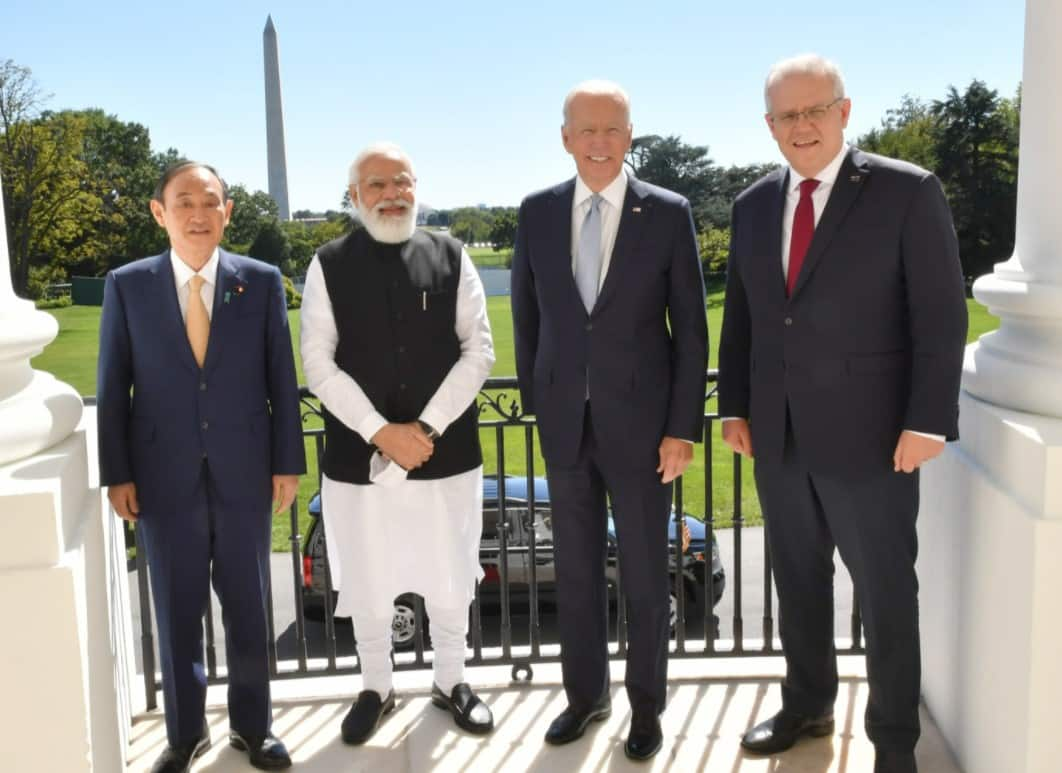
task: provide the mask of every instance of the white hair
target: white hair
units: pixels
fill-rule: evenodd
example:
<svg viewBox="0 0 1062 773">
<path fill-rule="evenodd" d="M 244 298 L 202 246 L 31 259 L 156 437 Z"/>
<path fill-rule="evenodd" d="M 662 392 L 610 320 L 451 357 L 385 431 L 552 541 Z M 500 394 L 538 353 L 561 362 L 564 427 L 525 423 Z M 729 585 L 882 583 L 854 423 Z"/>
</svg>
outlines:
<svg viewBox="0 0 1062 773">
<path fill-rule="evenodd" d="M 846 96 L 843 78 L 840 69 L 834 62 L 818 54 L 808 53 L 777 61 L 771 68 L 765 81 L 764 94 L 766 112 L 771 113 L 770 89 L 785 78 L 794 75 L 808 75 L 828 78 L 832 82 L 834 99 L 841 99 Z"/>
<path fill-rule="evenodd" d="M 565 127 L 569 124 L 570 105 L 575 98 L 580 95 L 609 96 L 616 98 L 623 106 L 626 116 L 626 123 L 630 124 L 630 100 L 626 91 L 617 83 L 605 80 L 587 80 L 576 85 L 566 96 L 563 106 L 563 117 Z"/>
<path fill-rule="evenodd" d="M 400 156 L 408 165 L 411 173 L 415 178 L 412 161 L 406 152 L 396 143 L 382 141 L 372 143 L 359 152 L 349 168 L 348 179 L 349 185 L 357 185 L 360 178 L 360 168 L 368 159 L 378 156 Z"/>
</svg>

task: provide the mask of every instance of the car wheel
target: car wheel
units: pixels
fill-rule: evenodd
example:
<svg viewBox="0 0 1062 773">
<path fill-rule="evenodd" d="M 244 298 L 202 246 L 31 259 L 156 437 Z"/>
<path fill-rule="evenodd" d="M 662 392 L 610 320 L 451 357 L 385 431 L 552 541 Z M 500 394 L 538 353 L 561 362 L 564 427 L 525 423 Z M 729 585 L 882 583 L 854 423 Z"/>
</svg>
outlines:
<svg viewBox="0 0 1062 773">
<path fill-rule="evenodd" d="M 416 637 L 416 604 L 414 594 L 403 594 L 394 601 L 394 614 L 392 624 L 392 643 L 395 651 L 414 649 Z M 428 642 L 428 620 L 425 614 L 423 621 L 423 631 L 425 646 Z"/>
<path fill-rule="evenodd" d="M 686 594 L 685 603 L 685 609 L 687 622 L 703 614 L 703 591 L 693 582 L 687 579 L 684 584 Z M 674 576 L 670 576 L 669 603 L 669 627 L 672 634 L 674 634 L 678 620 L 678 600 L 674 586 Z"/>
</svg>

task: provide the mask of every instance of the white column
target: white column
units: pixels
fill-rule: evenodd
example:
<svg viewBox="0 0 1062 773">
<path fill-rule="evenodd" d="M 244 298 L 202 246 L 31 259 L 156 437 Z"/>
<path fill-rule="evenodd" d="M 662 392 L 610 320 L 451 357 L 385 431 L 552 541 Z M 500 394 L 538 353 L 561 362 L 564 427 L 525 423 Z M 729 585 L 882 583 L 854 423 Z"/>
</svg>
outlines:
<svg viewBox="0 0 1062 773">
<path fill-rule="evenodd" d="M 1016 235 L 1015 254 L 1005 263 L 997 264 L 993 273 L 979 278 L 973 286 L 974 296 L 1002 321 L 998 330 L 984 335 L 968 349 L 964 365 L 964 388 L 973 395 L 997 405 L 1046 416 L 1062 417 L 1062 220 L 1059 203 L 1062 163 L 1059 141 L 1062 136 L 1062 101 L 1059 97 L 1058 80 L 1062 73 L 1062 49 L 1057 39 L 1062 29 L 1062 3 L 1046 0 L 1027 1 L 1022 93 Z"/>
<path fill-rule="evenodd" d="M 1062 769 L 1062 734 L 1057 731 L 1057 691 L 1062 682 L 1062 593 L 1062 365 L 1062 219 L 1058 191 L 1062 173 L 1062 100 L 1057 85 L 1062 79 L 1062 4 L 1056 0 L 1027 0 L 1016 245 L 1014 257 L 974 284 L 974 295 L 1001 319 L 1001 327 L 967 348 L 960 408 L 960 440 L 924 469 L 919 527 L 924 696 L 929 709 L 966 773 L 1040 773 Z"/>
<path fill-rule="evenodd" d="M 15 296 L 10 278 L 3 204 L 0 193 L 0 531 L 7 537 L 0 542 L 0 607 L 5 625 L 0 640 L 0 680 L 5 708 L 0 725 L 3 770 L 99 773 L 124 770 L 130 711 L 128 664 L 131 650 L 125 552 L 120 531 L 95 484 L 94 411 L 76 431 L 83 405 L 75 391 L 49 374 L 31 370 L 29 360 L 57 335 L 55 319 Z"/>
<path fill-rule="evenodd" d="M 58 335 L 58 326 L 54 317 L 36 309 L 32 302 L 18 298 L 13 291 L 9 269 L 6 222 L 4 211 L 2 189 L 0 185 L 0 464 L 29 456 L 54 444 L 70 435 L 79 422 L 82 411 L 82 400 L 71 387 L 57 380 L 51 374 L 31 369 L 30 360 Z"/>
</svg>

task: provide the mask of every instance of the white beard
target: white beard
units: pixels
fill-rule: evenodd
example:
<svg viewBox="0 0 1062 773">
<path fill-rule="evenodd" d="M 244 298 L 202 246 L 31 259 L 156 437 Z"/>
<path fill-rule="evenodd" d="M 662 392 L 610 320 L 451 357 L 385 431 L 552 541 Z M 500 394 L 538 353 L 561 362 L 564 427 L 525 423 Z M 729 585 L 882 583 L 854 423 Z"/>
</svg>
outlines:
<svg viewBox="0 0 1062 773">
<path fill-rule="evenodd" d="M 409 204 L 404 200 L 396 199 L 394 200 L 383 200 L 370 210 L 364 209 L 359 202 L 357 206 L 357 211 L 361 221 L 372 238 L 380 243 L 396 244 L 404 242 L 410 239 L 416 230 L 417 208 L 416 203 Z M 385 208 L 391 208 L 397 206 L 408 207 L 401 216 L 381 215 L 378 210 Z"/>
</svg>

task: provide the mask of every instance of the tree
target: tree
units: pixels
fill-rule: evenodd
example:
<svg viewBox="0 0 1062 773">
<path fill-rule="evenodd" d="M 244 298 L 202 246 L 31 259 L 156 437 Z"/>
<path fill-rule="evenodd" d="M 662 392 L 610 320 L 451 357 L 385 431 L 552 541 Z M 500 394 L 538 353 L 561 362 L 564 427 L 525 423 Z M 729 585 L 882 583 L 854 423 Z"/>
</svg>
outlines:
<svg viewBox="0 0 1062 773">
<path fill-rule="evenodd" d="M 292 247 L 287 235 L 281 227 L 279 220 L 275 218 L 263 220 L 257 234 L 248 251 L 251 256 L 278 266 L 285 275 L 293 274 L 293 267 L 290 262 Z"/>
<path fill-rule="evenodd" d="M 246 252 L 258 237 L 261 230 L 268 222 L 278 220 L 278 208 L 274 199 L 265 192 L 259 191 L 249 193 L 243 185 L 236 184 L 228 187 L 229 198 L 233 201 L 232 216 L 226 230 L 223 245 L 237 252 Z"/>
<path fill-rule="evenodd" d="M 695 206 L 703 201 L 709 189 L 713 164 L 708 155 L 708 147 L 687 145 L 677 136 L 647 135 L 633 139 L 626 161 L 632 172 L 639 178 L 683 195 Z"/>
<path fill-rule="evenodd" d="M 890 157 L 906 160 L 930 170 L 937 169 L 937 126 L 929 105 L 910 95 L 903 95 L 900 108 L 888 110 L 879 127 L 858 138 L 855 144 L 862 149 Z"/>
<path fill-rule="evenodd" d="M 709 172 L 707 188 L 702 199 L 691 202 L 695 221 L 701 229 L 729 230 L 730 225 L 731 211 L 734 200 L 747 187 L 777 167 L 774 163 L 741 166 L 733 165 L 725 169 L 713 166 Z"/>
<path fill-rule="evenodd" d="M 489 209 L 474 207 L 463 207 L 451 211 L 450 228 L 451 234 L 465 243 L 474 243 L 487 242 L 490 238 L 491 230 L 495 216 Z"/>
<path fill-rule="evenodd" d="M 87 274 L 98 274 L 131 260 L 161 252 L 168 244 L 165 231 L 158 226 L 150 212 L 149 202 L 156 184 L 164 169 L 177 159 L 177 150 L 171 149 L 163 154 L 152 153 L 149 131 L 141 124 L 123 121 L 96 108 L 75 113 L 85 119 L 86 127 L 80 155 L 86 166 L 87 179 L 86 187 L 98 197 L 101 212 L 92 241 L 82 245 L 77 272 Z"/>
<path fill-rule="evenodd" d="M 491 227 L 489 238 L 490 243 L 495 251 L 509 250 L 514 249 L 517 225 L 517 214 L 515 210 L 510 210 L 499 215 Z"/>
<path fill-rule="evenodd" d="M 708 147 L 684 144 L 678 136 L 659 137 L 655 134 L 634 138 L 626 160 L 627 165 L 638 178 L 669 189 L 686 197 L 690 203 L 696 226 L 699 231 L 707 228 L 728 229 L 730 222 L 730 211 L 733 201 L 740 192 L 757 179 L 775 168 L 776 164 L 757 164 L 745 166 L 732 166 L 726 169 L 716 166 L 708 155 Z"/>
<path fill-rule="evenodd" d="M 431 226 L 446 227 L 450 226 L 450 210 L 435 210 L 429 214 L 426 221 L 426 225 Z"/>
<path fill-rule="evenodd" d="M 1013 253 L 1016 219 L 1018 150 L 1017 99 L 1011 104 L 978 80 L 974 80 L 961 95 L 953 85 L 945 99 L 933 102 L 930 111 L 935 122 L 937 170 L 946 190 L 956 225 L 964 271 L 967 276 L 975 277 L 992 270 L 993 264 L 1009 257 Z"/>
<path fill-rule="evenodd" d="M 1016 208 L 1020 90 L 1013 100 L 1004 99 L 975 79 L 961 95 L 954 86 L 949 87 L 946 98 L 928 104 L 906 95 L 899 108 L 888 111 L 880 127 L 859 138 L 856 144 L 866 150 L 909 161 L 935 172 L 943 184 L 952 212 L 958 237 L 964 273 L 971 278 L 991 270 L 993 264 L 1008 257 L 1013 251 Z"/>
<path fill-rule="evenodd" d="M 278 223 L 289 242 L 289 259 L 291 266 L 291 275 L 304 274 L 315 252 L 316 245 L 312 233 L 312 227 L 305 223 L 292 220 Z"/>
<path fill-rule="evenodd" d="M 81 182 L 85 177 L 84 163 L 77 156 L 84 131 L 84 123 L 69 116 L 50 116 L 40 112 L 47 98 L 41 93 L 29 69 L 7 60 L 0 64 L 0 174 L 2 174 L 12 279 L 16 293 L 27 294 L 31 264 L 42 265 L 50 261 L 49 251 L 58 243 L 76 236 L 78 229 L 85 227 L 82 215 L 86 204 Z"/>
<path fill-rule="evenodd" d="M 728 229 L 710 227 L 698 235 L 698 244 L 702 262 L 703 272 L 706 276 L 725 272 L 729 253 L 730 233 Z"/>
</svg>

